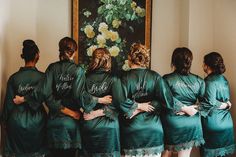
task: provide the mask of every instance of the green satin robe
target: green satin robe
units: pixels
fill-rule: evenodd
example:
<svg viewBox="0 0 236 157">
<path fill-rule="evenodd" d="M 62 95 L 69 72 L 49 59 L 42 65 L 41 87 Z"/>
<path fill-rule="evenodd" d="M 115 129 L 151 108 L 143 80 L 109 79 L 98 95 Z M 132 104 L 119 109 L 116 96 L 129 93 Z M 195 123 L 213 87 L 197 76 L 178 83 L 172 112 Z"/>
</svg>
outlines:
<svg viewBox="0 0 236 157">
<path fill-rule="evenodd" d="M 123 155 L 124 154 L 133 156 L 138 155 L 142 156 L 147 155 L 156 155 L 161 153 L 164 149 L 164 143 L 163 139 L 164 137 L 163 130 L 160 117 L 160 113 L 163 105 L 167 110 L 180 108 L 175 106 L 173 100 L 171 92 L 167 85 L 159 74 L 155 72 L 148 69 L 140 69 L 132 69 L 124 73 L 121 79 L 123 88 L 123 92 L 124 96 L 120 99 L 120 107 L 122 115 L 120 118 L 121 145 Z M 150 101 L 155 108 L 155 111 L 150 113 L 144 112 L 145 113 L 140 113 L 131 119 L 129 118 L 137 107 L 137 102 L 141 103 L 144 102 L 148 102 Z"/>
<path fill-rule="evenodd" d="M 204 138 L 206 142 L 202 150 L 204 157 L 213 157 L 229 155 L 229 154 L 234 154 L 235 150 L 234 131 L 232 118 L 230 113 L 228 109 L 222 110 L 218 109 L 222 102 L 226 102 L 230 100 L 230 94 L 229 85 L 227 79 L 223 75 L 211 74 L 205 78 L 206 89 L 203 103 L 202 104 L 202 121 Z"/>
<path fill-rule="evenodd" d="M 97 104 L 92 110 L 103 109 L 105 116 L 95 118 L 95 119 L 82 122 L 82 133 L 83 149 L 85 153 L 85 156 L 94 157 L 120 157 L 120 142 L 119 129 L 118 114 L 117 99 L 119 99 L 119 92 L 121 88 L 120 81 L 109 73 L 102 69 L 99 69 L 94 71 L 90 72 L 86 75 L 86 88 L 88 92 L 92 95 L 96 97 L 102 97 L 108 95 L 112 95 L 113 100 L 112 104 L 107 105 L 101 104 Z M 86 104 L 84 107 L 86 108 Z"/>
<path fill-rule="evenodd" d="M 170 112 L 166 111 L 168 112 L 163 112 L 162 117 L 163 126 L 165 135 L 165 149 L 169 150 L 178 151 L 190 148 L 196 146 L 198 146 L 205 143 L 204 142 L 202 128 L 200 114 L 198 113 L 193 116 L 183 115 L 177 115 L 174 110 Z M 163 76 L 164 79 L 167 83 L 176 101 L 177 101 L 187 106 L 195 104 L 203 99 L 205 88 L 204 80 L 198 76 L 193 74 L 183 75 L 176 73 L 178 72 L 174 72 Z"/>
<path fill-rule="evenodd" d="M 5 145 L 4 143 L 3 153 L 4 157 L 42 157 L 46 152 L 45 145 L 46 147 L 46 113 L 44 109 L 42 104 L 38 105 L 39 104 L 31 104 L 25 103 L 18 105 L 14 104 L 13 99 L 16 95 L 24 96 L 32 92 L 35 88 L 39 81 L 43 79 L 44 75 L 43 73 L 39 72 L 36 68 L 32 67 L 22 67 L 19 71 L 12 75 L 9 79 L 7 85 L 6 95 L 3 108 L 2 119 L 3 124 L 6 128 Z"/>
<path fill-rule="evenodd" d="M 83 104 L 87 104 L 89 106 L 85 110 L 90 110 L 97 104 L 97 99 L 88 94 L 85 90 L 85 72 L 80 66 L 76 65 L 73 61 L 69 60 L 62 60 L 49 65 L 45 73 L 46 75 L 45 79 L 41 82 L 37 89 L 30 95 L 25 97 L 26 101 L 30 103 L 46 101 L 49 109 L 49 116 L 47 126 L 47 136 L 48 144 L 49 148 L 60 149 L 81 148 L 80 123 L 78 120 L 76 120 L 69 116 L 63 114 L 60 110 L 64 107 L 66 107 L 75 111 L 80 111 L 80 108 L 83 107 Z"/>
</svg>

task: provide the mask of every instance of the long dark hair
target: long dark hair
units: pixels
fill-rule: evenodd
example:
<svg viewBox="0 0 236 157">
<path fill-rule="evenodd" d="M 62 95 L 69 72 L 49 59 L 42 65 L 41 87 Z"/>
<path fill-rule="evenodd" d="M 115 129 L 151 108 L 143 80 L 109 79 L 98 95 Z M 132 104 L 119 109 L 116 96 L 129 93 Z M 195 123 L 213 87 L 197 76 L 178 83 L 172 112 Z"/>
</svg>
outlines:
<svg viewBox="0 0 236 157">
<path fill-rule="evenodd" d="M 181 74 L 186 75 L 190 73 L 190 71 L 192 63 L 193 57 L 192 53 L 188 48 L 184 47 L 179 47 L 181 48 L 176 48 L 173 52 L 171 61 L 171 65 L 175 67 L 175 71 Z"/>
<path fill-rule="evenodd" d="M 212 52 L 204 56 L 204 63 L 211 68 L 213 74 L 223 74 L 226 70 L 222 56 L 217 52 Z"/>
</svg>

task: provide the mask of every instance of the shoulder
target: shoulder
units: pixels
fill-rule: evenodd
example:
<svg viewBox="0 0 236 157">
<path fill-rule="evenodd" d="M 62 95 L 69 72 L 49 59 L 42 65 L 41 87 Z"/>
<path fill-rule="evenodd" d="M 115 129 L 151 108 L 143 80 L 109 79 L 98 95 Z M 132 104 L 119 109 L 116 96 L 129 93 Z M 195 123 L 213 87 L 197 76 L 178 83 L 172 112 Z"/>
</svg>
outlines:
<svg viewBox="0 0 236 157">
<path fill-rule="evenodd" d="M 219 76 L 217 75 L 210 75 L 212 74 L 208 75 L 205 79 L 205 82 L 216 82 L 219 78 Z"/>
<path fill-rule="evenodd" d="M 114 83 L 120 81 L 120 77 L 116 75 L 111 75 L 111 77 Z"/>
<path fill-rule="evenodd" d="M 129 74 L 130 72 L 130 70 L 126 71 L 122 70 L 118 73 L 120 74 L 115 74 L 113 75 L 122 79 L 126 78 Z"/>
<path fill-rule="evenodd" d="M 157 77 L 161 77 L 161 75 L 157 72 L 153 70 L 149 69 L 147 69 L 149 73 L 149 74 L 153 75 Z"/>
<path fill-rule="evenodd" d="M 149 74 L 156 80 L 162 80 L 163 79 L 161 75 L 157 72 L 153 70 L 149 69 L 148 70 Z"/>
<path fill-rule="evenodd" d="M 59 61 L 55 62 L 54 62 L 50 64 L 49 64 L 46 70 L 51 70 L 59 65 Z"/>
<path fill-rule="evenodd" d="M 204 82 L 204 79 L 198 75 L 191 73 L 190 72 L 189 76 L 194 79 L 195 79 L 199 82 Z"/>
<path fill-rule="evenodd" d="M 212 82 L 213 83 L 218 84 L 219 83 L 220 84 L 226 82 L 228 83 L 228 81 L 225 76 L 221 74 L 216 74 L 218 75 L 210 75 L 205 78 L 205 82 L 208 83 Z"/>
<path fill-rule="evenodd" d="M 179 78 L 177 74 L 178 73 L 173 72 L 163 75 L 163 79 L 167 82 L 169 83 L 172 82 L 176 82 L 174 81 L 179 80 Z"/>
<path fill-rule="evenodd" d="M 86 73 L 86 69 L 82 66 L 78 64 L 75 64 L 73 65 L 77 71 L 82 73 Z"/>
<path fill-rule="evenodd" d="M 15 78 L 17 78 L 20 72 L 18 71 L 14 73 L 9 77 L 8 82 L 8 83 L 12 83 L 13 82 Z"/>
<path fill-rule="evenodd" d="M 220 82 L 219 81 L 218 76 L 213 75 L 209 75 L 205 78 L 204 82 L 205 81 L 206 88 L 217 88 L 217 84 L 218 86 Z"/>
<path fill-rule="evenodd" d="M 45 74 L 45 73 L 41 71 L 36 68 L 35 72 L 39 74 L 40 76 L 44 76 Z"/>
<path fill-rule="evenodd" d="M 168 79 L 172 78 L 174 74 L 172 73 L 168 73 L 164 75 L 163 74 L 163 79 Z"/>
</svg>

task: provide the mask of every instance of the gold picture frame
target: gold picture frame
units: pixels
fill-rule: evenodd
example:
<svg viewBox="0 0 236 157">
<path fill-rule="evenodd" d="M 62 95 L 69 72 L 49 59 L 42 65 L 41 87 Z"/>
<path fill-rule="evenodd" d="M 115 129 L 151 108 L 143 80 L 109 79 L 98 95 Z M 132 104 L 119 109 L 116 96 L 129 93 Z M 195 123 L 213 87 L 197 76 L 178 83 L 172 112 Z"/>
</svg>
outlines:
<svg viewBox="0 0 236 157">
<path fill-rule="evenodd" d="M 104 16 L 100 14 L 92 16 L 98 12 L 102 12 L 101 10 L 104 9 L 103 12 L 114 13 L 112 16 L 107 15 L 104 19 L 108 20 L 115 17 L 115 13 L 110 11 L 117 6 L 113 5 L 111 8 L 107 8 L 108 4 L 110 0 L 72 0 L 72 36 L 78 44 L 78 49 L 75 56 L 75 63 L 84 63 L 84 56 L 83 56 L 91 45 L 91 43 L 81 43 L 87 41 L 85 33 L 85 28 L 83 32 L 81 27 L 85 27 L 86 20 L 91 20 L 92 18 L 101 19 L 100 16 Z M 131 34 L 131 33 L 139 35 L 139 39 L 138 41 L 145 45 L 149 50 L 151 47 L 151 30 L 152 8 L 152 0 L 125 0 L 119 1 L 117 0 L 117 4 L 123 2 L 129 10 L 129 5 L 132 6 L 133 14 L 131 9 L 130 17 L 125 15 L 125 20 L 119 22 L 121 28 L 123 32 L 120 34 L 118 30 L 119 35 L 124 34 Z M 132 42 L 137 42 L 137 41 L 130 41 L 133 39 L 138 39 L 135 36 L 128 40 L 128 41 L 124 42 L 125 39 L 121 39 L 115 44 L 119 43 L 117 47 L 121 50 L 120 41 L 125 43 Z M 109 24 L 113 26 L 112 31 L 116 30 L 113 24 L 114 18 L 113 21 Z M 130 32 L 126 33 L 124 27 L 128 27 Z M 95 30 L 95 26 L 91 24 L 86 24 L 92 27 L 91 28 Z M 134 21 L 136 20 L 131 21 L 133 16 L 138 20 Z M 92 8 L 86 9 L 91 6 L 96 6 Z M 136 30 L 136 26 L 141 27 Z M 93 43 L 96 39 L 91 40 Z M 90 10 L 95 10 L 94 13 Z M 130 21 L 126 20 L 130 18 Z M 94 35 L 93 31 L 91 35 Z M 86 35 L 91 38 L 91 36 Z M 142 15 L 142 11 L 144 12 Z M 91 19 L 89 15 L 91 15 Z M 96 38 L 96 34 L 95 36 L 94 38 Z M 137 22 L 142 21 L 139 23 Z M 126 44 L 121 43 L 124 45 Z M 87 47 L 83 46 L 86 45 Z M 97 9 L 96 7 L 97 4 Z M 117 24 L 116 27 L 117 29 Z M 127 47 L 126 50 L 127 52 Z"/>
</svg>

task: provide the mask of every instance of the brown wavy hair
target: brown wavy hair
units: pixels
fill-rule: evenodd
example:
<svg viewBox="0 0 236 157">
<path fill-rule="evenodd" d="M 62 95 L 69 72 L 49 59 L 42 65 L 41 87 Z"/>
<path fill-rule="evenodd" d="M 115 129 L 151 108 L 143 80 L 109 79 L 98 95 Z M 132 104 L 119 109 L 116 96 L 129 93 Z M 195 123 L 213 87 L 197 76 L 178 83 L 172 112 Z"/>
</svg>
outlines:
<svg viewBox="0 0 236 157">
<path fill-rule="evenodd" d="M 69 37 L 66 37 L 62 38 L 59 42 L 59 50 L 60 54 L 59 55 L 59 59 L 62 60 L 69 59 L 74 53 L 77 49 L 77 44 L 75 40 Z"/>
<path fill-rule="evenodd" d="M 192 63 L 193 57 L 192 53 L 189 48 L 183 47 L 178 47 L 180 48 L 176 48 L 173 52 L 172 56 L 171 65 L 175 67 L 175 71 L 181 74 L 186 75 L 190 73 L 190 71 Z"/>
<path fill-rule="evenodd" d="M 204 56 L 204 63 L 211 68 L 214 74 L 223 74 L 226 70 L 226 69 L 222 56 L 217 52 L 212 52 Z"/>
<path fill-rule="evenodd" d="M 111 71 L 111 56 L 109 52 L 106 48 L 98 48 L 94 50 L 92 57 L 92 59 L 89 65 L 88 70 L 89 72 L 93 71 L 97 69 L 103 69 L 107 71 Z"/>
<path fill-rule="evenodd" d="M 135 43 L 133 44 L 132 44 L 129 54 L 129 59 L 133 64 L 138 65 L 142 67 L 149 67 L 150 59 L 150 53 L 148 49 L 143 45 L 139 43 Z"/>
</svg>

